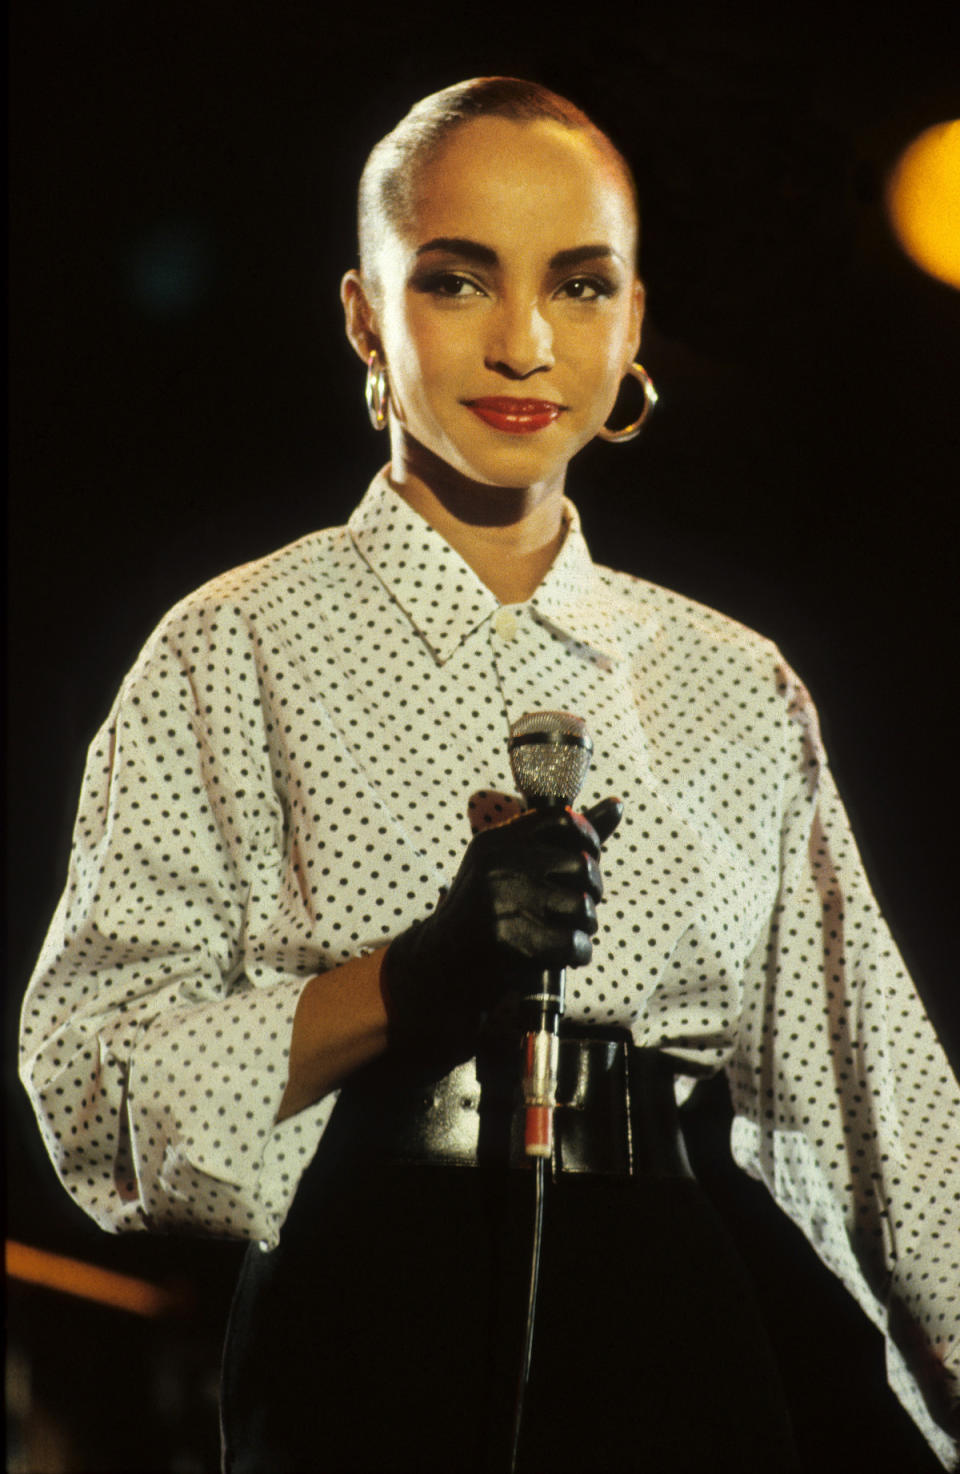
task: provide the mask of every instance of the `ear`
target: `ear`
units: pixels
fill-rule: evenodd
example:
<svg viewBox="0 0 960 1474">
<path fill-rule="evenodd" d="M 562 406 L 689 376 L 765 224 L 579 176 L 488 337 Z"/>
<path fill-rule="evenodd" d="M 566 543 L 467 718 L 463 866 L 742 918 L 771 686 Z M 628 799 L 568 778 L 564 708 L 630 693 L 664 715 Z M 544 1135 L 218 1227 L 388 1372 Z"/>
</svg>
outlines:
<svg viewBox="0 0 960 1474">
<path fill-rule="evenodd" d="M 630 353 L 626 367 L 636 361 L 639 351 L 642 332 L 642 326 L 645 310 L 645 287 L 638 277 L 633 288 L 633 300 L 631 306 L 631 318 L 629 342 L 630 346 Z"/>
<path fill-rule="evenodd" d="M 348 339 L 363 362 L 367 364 L 371 351 L 383 352 L 376 311 L 372 303 L 369 290 L 360 272 L 352 268 L 342 279 L 340 293 L 345 315 L 345 328 Z"/>
</svg>

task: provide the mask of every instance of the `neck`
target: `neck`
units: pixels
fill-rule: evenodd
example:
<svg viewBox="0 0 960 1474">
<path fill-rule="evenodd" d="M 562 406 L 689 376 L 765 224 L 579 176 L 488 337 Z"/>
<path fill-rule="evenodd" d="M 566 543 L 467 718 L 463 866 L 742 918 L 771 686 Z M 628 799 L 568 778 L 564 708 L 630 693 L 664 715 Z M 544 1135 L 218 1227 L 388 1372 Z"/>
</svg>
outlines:
<svg viewBox="0 0 960 1474">
<path fill-rule="evenodd" d="M 392 486 L 460 555 L 501 603 L 524 603 L 535 592 L 555 558 L 565 535 L 562 507 L 564 479 L 522 487 L 500 487 L 470 480 L 408 436 L 394 438 L 389 478 Z"/>
</svg>

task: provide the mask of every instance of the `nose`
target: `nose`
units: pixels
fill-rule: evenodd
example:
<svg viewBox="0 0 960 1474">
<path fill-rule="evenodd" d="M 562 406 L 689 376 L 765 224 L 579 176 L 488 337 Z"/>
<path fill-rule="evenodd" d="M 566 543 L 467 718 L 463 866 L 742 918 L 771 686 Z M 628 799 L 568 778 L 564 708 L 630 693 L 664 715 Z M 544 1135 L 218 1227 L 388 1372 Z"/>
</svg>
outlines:
<svg viewBox="0 0 960 1474">
<path fill-rule="evenodd" d="M 512 301 L 502 300 L 492 320 L 485 361 L 487 367 L 513 379 L 523 379 L 554 366 L 553 329 L 544 316 L 537 301 Z"/>
</svg>

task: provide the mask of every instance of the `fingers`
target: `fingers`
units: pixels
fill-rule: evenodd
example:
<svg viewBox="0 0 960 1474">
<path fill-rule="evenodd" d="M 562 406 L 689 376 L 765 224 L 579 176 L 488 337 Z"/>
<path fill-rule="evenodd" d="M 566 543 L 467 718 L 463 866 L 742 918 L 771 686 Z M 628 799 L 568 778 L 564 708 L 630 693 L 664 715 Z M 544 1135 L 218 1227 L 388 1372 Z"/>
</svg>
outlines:
<svg viewBox="0 0 960 1474">
<path fill-rule="evenodd" d="M 584 850 L 599 859 L 600 843 L 592 824 L 581 814 L 568 807 L 542 810 L 529 810 L 510 824 L 488 832 L 504 836 L 507 843 L 530 844 L 549 844 L 561 849 Z"/>
<path fill-rule="evenodd" d="M 543 912 L 545 916 L 584 931 L 591 936 L 596 933 L 599 925 L 596 908 L 593 898 L 583 891 L 565 890 L 551 890 L 543 897 Z"/>
<path fill-rule="evenodd" d="M 622 800 L 611 795 L 585 811 L 585 816 L 593 827 L 602 846 L 611 837 L 622 819 L 624 808 Z"/>
<path fill-rule="evenodd" d="M 601 848 L 614 833 L 623 816 L 624 804 L 618 797 L 609 796 L 582 813 L 569 808 L 544 811 L 529 811 L 535 819 L 529 830 L 529 838 L 556 844 L 559 847 L 582 847 L 596 859 L 600 857 Z M 525 814 L 517 823 L 525 819 Z"/>
<path fill-rule="evenodd" d="M 603 898 L 603 882 L 599 864 L 583 850 L 562 851 L 545 846 L 532 847 L 521 856 L 520 863 L 515 856 L 503 857 L 489 870 L 490 882 L 504 895 L 526 895 L 528 887 L 559 891 L 564 890 L 589 895 L 595 902 Z"/>
<path fill-rule="evenodd" d="M 592 959 L 591 937 L 599 930 L 595 904 L 588 894 L 541 884 L 526 877 L 521 883 L 513 888 L 509 905 L 503 906 L 496 918 L 495 929 L 498 948 L 515 962 L 529 963 L 539 968 L 550 967 L 583 966 Z"/>
<path fill-rule="evenodd" d="M 590 855 L 580 850 L 570 854 L 559 853 L 553 856 L 548 852 L 544 857 L 542 877 L 545 882 L 586 893 L 599 902 L 604 894 L 602 875 L 598 864 Z"/>
<path fill-rule="evenodd" d="M 599 927 L 595 899 L 581 888 L 563 887 L 528 876 L 515 877 L 508 888 L 499 888 L 494 895 L 494 908 L 497 921 L 501 923 L 523 917 L 533 926 L 542 924 L 548 927 L 558 924 L 583 930 L 592 935 Z"/>
<path fill-rule="evenodd" d="M 592 957 L 591 935 L 585 929 L 550 922 L 547 918 L 515 915 L 503 920 L 497 929 L 500 946 L 513 960 L 521 960 L 538 968 L 563 967 L 579 967 L 589 963 Z"/>
</svg>

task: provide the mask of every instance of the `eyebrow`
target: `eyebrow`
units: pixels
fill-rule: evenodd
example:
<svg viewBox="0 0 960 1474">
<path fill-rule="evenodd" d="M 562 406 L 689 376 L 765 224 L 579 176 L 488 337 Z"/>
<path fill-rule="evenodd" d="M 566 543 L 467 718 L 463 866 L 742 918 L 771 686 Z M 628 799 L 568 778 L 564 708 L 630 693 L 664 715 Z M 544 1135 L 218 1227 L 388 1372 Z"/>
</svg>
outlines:
<svg viewBox="0 0 960 1474">
<path fill-rule="evenodd" d="M 457 255 L 482 265 L 495 266 L 499 264 L 497 252 L 490 247 L 467 238 L 451 237 L 438 237 L 430 240 L 417 248 L 417 257 L 433 251 L 443 251 Z M 606 243 L 592 243 L 559 251 L 549 260 L 550 269 L 562 269 L 581 264 L 586 261 L 614 257 L 622 261 L 622 256 Z"/>
</svg>

